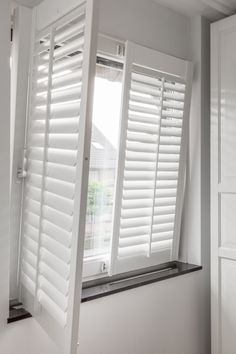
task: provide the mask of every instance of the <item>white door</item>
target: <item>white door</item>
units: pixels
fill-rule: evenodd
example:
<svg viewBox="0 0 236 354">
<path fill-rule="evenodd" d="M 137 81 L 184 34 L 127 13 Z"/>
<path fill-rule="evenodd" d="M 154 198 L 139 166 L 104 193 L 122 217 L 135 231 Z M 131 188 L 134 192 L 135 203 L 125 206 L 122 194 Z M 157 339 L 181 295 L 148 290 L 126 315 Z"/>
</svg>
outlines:
<svg viewBox="0 0 236 354">
<path fill-rule="evenodd" d="M 236 354 L 236 15 L 224 20 L 218 22 L 212 25 L 211 42 L 211 144 L 211 248 L 212 303 L 212 354 Z"/>
</svg>

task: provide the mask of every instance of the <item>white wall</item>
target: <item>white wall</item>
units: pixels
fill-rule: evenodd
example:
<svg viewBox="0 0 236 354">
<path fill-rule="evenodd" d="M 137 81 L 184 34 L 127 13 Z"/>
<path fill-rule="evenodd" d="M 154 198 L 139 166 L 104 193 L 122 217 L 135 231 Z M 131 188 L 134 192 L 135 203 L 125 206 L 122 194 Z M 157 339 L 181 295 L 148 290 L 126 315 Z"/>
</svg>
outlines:
<svg viewBox="0 0 236 354">
<path fill-rule="evenodd" d="M 182 251 L 181 258 L 185 261 L 203 265 L 201 290 L 202 304 L 200 310 L 204 315 L 204 321 L 201 327 L 202 341 L 206 343 L 207 353 L 210 353 L 210 96 L 210 26 L 207 20 L 199 16 L 193 19 L 191 24 L 192 42 L 192 51 L 195 64 L 192 98 L 190 121 L 190 131 L 187 178 L 187 186 L 184 211 L 184 217 L 182 231 Z"/>
<path fill-rule="evenodd" d="M 145 2 L 128 0 L 124 11 L 119 2 L 103 0 L 101 6 L 101 22 L 100 27 L 103 32 L 114 35 L 120 38 L 127 38 L 170 54 L 187 59 L 191 58 L 195 64 L 195 70 L 191 114 L 188 175 L 187 180 L 188 184 L 186 200 L 185 217 L 182 234 L 183 238 L 182 246 L 183 250 L 182 255 L 183 260 L 203 265 L 203 271 L 186 276 L 143 287 L 87 303 L 81 305 L 80 338 L 80 346 L 81 354 L 141 354 L 145 353 L 150 354 L 210 354 L 210 297 L 209 262 L 210 258 L 209 205 L 209 78 L 209 23 L 199 16 L 191 21 L 153 4 L 148 10 Z"/>
<path fill-rule="evenodd" d="M 206 185 L 201 185 L 201 177 L 206 178 L 202 169 L 208 158 L 199 147 L 203 144 L 208 144 L 207 130 L 203 135 L 204 128 L 202 114 L 206 119 L 206 128 L 208 116 L 204 114 L 208 111 L 200 91 L 205 88 L 204 71 L 207 66 L 203 61 L 205 53 L 203 53 L 204 25 L 200 17 L 193 23 L 188 19 L 167 9 L 146 0 L 101 0 L 100 21 L 100 31 L 122 39 L 129 39 L 153 48 L 185 59 L 196 58 L 198 65 L 198 71 L 195 77 L 195 83 L 191 132 L 191 147 L 190 151 L 191 165 L 192 187 L 196 189 L 196 193 L 192 193 L 188 205 L 191 209 L 191 222 L 184 225 L 185 239 L 191 240 L 185 243 L 185 250 L 196 248 L 189 259 L 204 263 L 206 270 L 177 278 L 146 286 L 82 304 L 81 309 L 80 338 L 80 354 L 202 354 L 209 354 L 209 334 L 208 313 L 209 309 L 208 298 L 208 272 L 207 268 L 208 246 L 207 222 L 202 226 L 203 217 L 201 213 L 203 202 L 202 194 Z M 17 354 L 26 354 L 24 346 L 24 337 L 29 343 L 29 354 L 38 354 L 35 348 L 39 345 L 45 345 L 43 354 L 61 354 L 52 345 L 49 339 L 38 329 L 33 320 L 27 320 L 18 324 L 10 325 L 3 338 L 6 348 L 3 354 L 14 354 L 17 349 Z M 72 0 L 46 0 L 38 10 L 38 28 L 42 27 L 62 13 L 64 6 L 68 9 L 78 1 Z M 7 343 L 14 340 L 17 344 L 12 346 L 7 349 Z M 208 213 L 208 205 L 206 199 L 204 211 Z M 48 3 L 51 7 L 45 13 L 45 7 Z M 192 39 L 197 47 L 192 51 Z M 201 242 L 204 235 L 206 241 Z M 14 325 L 14 331 L 9 328 Z M 197 211 L 195 218 L 193 211 Z M 201 261 L 201 252 L 204 257 Z M 185 251 L 182 257 L 186 257 Z M 15 339 L 21 338 L 20 342 Z"/>
<path fill-rule="evenodd" d="M 0 327 L 6 320 L 8 311 L 9 283 L 9 184 L 10 162 L 10 62 L 10 17 L 9 0 L 1 0 L 0 3 L 0 60 L 0 135 L 0 212 L 0 277 L 1 281 L 0 300 Z"/>
<path fill-rule="evenodd" d="M 35 320 L 31 318 L 22 321 L 9 324 L 0 330 L 0 354 L 61 354 L 47 335 L 41 328 Z"/>
<path fill-rule="evenodd" d="M 199 310 L 202 304 L 201 295 L 201 280 L 202 274 L 198 272 L 193 275 L 188 275 L 149 285 L 86 303 L 82 304 L 81 313 L 80 338 L 80 354 L 187 354 L 210 354 L 205 351 L 205 346 L 202 340 L 200 324 L 204 323 L 204 318 Z"/>
<path fill-rule="evenodd" d="M 121 0 L 117 1 L 113 0 L 101 0 L 100 15 L 100 31 L 106 34 L 115 36 L 121 39 L 128 39 L 145 46 L 159 50 L 171 55 L 187 59 L 191 59 L 191 49 L 190 45 L 191 41 L 190 20 L 166 8 L 156 4 L 154 2 L 145 0 Z"/>
</svg>

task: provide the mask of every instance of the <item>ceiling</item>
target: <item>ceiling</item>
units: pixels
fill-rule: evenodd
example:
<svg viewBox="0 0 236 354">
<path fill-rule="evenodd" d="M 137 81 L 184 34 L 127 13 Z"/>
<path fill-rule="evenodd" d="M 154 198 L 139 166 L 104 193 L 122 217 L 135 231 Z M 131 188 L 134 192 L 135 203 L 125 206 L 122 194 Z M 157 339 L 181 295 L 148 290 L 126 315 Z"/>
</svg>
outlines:
<svg viewBox="0 0 236 354">
<path fill-rule="evenodd" d="M 27 7 L 31 7 L 31 8 L 37 5 L 44 0 L 16 0 L 14 1 L 13 0 L 13 4 L 14 2 L 19 4 Z"/>
<path fill-rule="evenodd" d="M 236 13 L 236 0 L 151 0 L 169 8 L 175 11 L 185 15 L 191 17 L 198 15 L 202 15 L 208 18 L 209 20 L 214 21 L 226 16 Z M 34 7 L 44 0 L 13 0 L 12 3 L 18 3 L 25 6 L 30 7 Z"/>
<path fill-rule="evenodd" d="M 153 0 L 154 2 L 159 3 L 165 6 L 170 8 L 175 11 L 188 16 L 192 17 L 198 15 L 202 15 L 208 18 L 209 20 L 214 21 L 220 18 L 231 15 L 236 13 L 236 0 Z"/>
</svg>

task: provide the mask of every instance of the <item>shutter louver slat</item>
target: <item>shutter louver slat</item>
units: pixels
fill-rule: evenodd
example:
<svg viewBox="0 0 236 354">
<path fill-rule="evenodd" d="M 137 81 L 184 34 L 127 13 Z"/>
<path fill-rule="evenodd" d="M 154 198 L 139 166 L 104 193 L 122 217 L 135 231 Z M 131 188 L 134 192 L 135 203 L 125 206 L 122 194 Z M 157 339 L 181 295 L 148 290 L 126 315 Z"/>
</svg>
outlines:
<svg viewBox="0 0 236 354">
<path fill-rule="evenodd" d="M 65 280 L 58 272 L 54 271 L 54 269 L 50 267 L 45 263 L 41 260 L 39 264 L 39 274 L 44 277 L 59 291 L 65 296 L 69 295 L 68 294 L 69 286 L 68 281 Z"/>
<path fill-rule="evenodd" d="M 72 150 L 68 151 L 67 151 L 60 149 L 48 149 L 48 162 L 50 162 L 56 164 L 60 164 L 68 166 L 72 166 L 72 167 L 76 165 L 77 151 Z"/>
<path fill-rule="evenodd" d="M 23 270 L 21 276 L 21 281 L 22 283 L 31 294 L 33 297 L 35 294 L 35 281 L 31 280 L 28 276 Z"/>
<path fill-rule="evenodd" d="M 53 73 L 56 74 L 59 72 L 62 72 L 66 70 L 74 70 L 78 68 L 79 67 L 80 69 L 83 61 L 83 56 L 84 55 L 80 54 L 74 57 L 70 58 L 67 58 L 55 64 L 53 68 Z"/>
<path fill-rule="evenodd" d="M 25 230 L 25 234 L 33 240 L 33 241 L 38 242 L 38 234 L 37 229 L 33 227 L 30 225 L 26 225 Z"/>
<path fill-rule="evenodd" d="M 63 296 L 61 294 L 53 285 L 44 278 L 40 276 L 39 279 L 39 284 L 40 288 L 44 293 L 49 295 L 49 296 L 64 312 L 67 310 L 68 305 L 66 301 L 66 298 Z"/>
<path fill-rule="evenodd" d="M 58 242 L 53 239 L 52 237 L 48 237 L 46 234 L 42 234 L 41 239 L 41 243 L 42 247 L 46 249 L 53 254 L 59 259 L 65 263 L 66 265 L 70 263 L 70 249 L 62 245 Z"/>
<path fill-rule="evenodd" d="M 77 70 L 72 73 L 65 71 L 59 76 L 59 74 L 54 78 L 52 80 L 52 90 L 54 90 L 53 92 L 55 92 L 55 90 L 64 90 L 67 88 L 70 88 L 71 85 L 77 85 L 79 88 L 79 82 L 81 81 L 82 77 L 82 70 L 80 69 L 81 70 Z"/>
<path fill-rule="evenodd" d="M 60 228 L 53 224 L 45 220 L 44 219 L 42 226 L 42 230 L 43 232 L 51 237 L 52 237 L 58 242 L 62 244 L 66 247 L 70 248 L 71 246 L 71 233 L 67 232 L 61 228 Z"/>
<path fill-rule="evenodd" d="M 46 202 L 43 208 L 43 210 L 44 218 L 48 221 L 65 230 L 69 232 L 73 231 L 72 230 L 72 226 L 71 225 L 72 221 L 72 217 L 65 214 L 54 209 L 50 207 L 46 206 Z"/>
<path fill-rule="evenodd" d="M 48 296 L 46 292 L 40 289 L 38 292 L 38 297 L 39 301 L 44 308 L 48 311 L 57 322 L 61 324 L 61 325 L 63 328 L 66 324 L 66 312 L 62 311 L 60 307 L 56 304 L 54 298 L 53 300 Z"/>
<path fill-rule="evenodd" d="M 22 251 L 24 258 L 23 262 L 25 262 L 25 263 L 30 265 L 35 269 L 36 269 L 37 261 L 37 257 L 32 253 L 31 253 L 29 249 L 26 249 L 25 246 L 22 250 Z"/>
<path fill-rule="evenodd" d="M 39 226 L 39 216 L 26 209 L 25 210 L 25 220 L 28 222 L 26 223 L 36 228 L 40 227 Z"/>
<path fill-rule="evenodd" d="M 57 273 L 63 277 L 64 279 L 69 280 L 70 265 L 65 263 L 48 250 L 44 248 L 42 248 L 41 251 L 41 259 L 46 265 L 52 269 Z"/>
<path fill-rule="evenodd" d="M 24 261 L 22 263 L 22 269 L 24 273 L 29 277 L 27 278 L 30 278 L 32 282 L 35 282 L 36 278 L 36 272 L 35 268 L 29 263 Z"/>
<path fill-rule="evenodd" d="M 73 183 L 69 183 L 55 179 L 47 177 L 46 179 L 45 177 L 45 190 L 46 190 L 53 193 L 58 195 L 69 199 L 73 199 L 75 194 Z"/>
<path fill-rule="evenodd" d="M 47 163 L 47 170 L 46 172 L 47 176 L 61 181 L 69 182 L 73 183 L 75 182 L 76 168 L 76 167 L 65 166 L 58 163 Z"/>
<path fill-rule="evenodd" d="M 23 240 L 26 250 L 27 249 L 33 254 L 36 256 L 37 254 L 37 243 L 35 242 L 31 239 L 26 236 L 25 236 Z"/>
<path fill-rule="evenodd" d="M 84 32 L 85 27 L 85 23 L 84 16 L 82 16 L 79 22 L 75 24 L 70 26 L 67 30 L 63 30 L 62 32 L 57 34 L 55 37 L 55 41 L 59 43 L 61 42 L 65 42 L 66 41 L 74 36 L 77 36 L 83 32 Z"/>
</svg>

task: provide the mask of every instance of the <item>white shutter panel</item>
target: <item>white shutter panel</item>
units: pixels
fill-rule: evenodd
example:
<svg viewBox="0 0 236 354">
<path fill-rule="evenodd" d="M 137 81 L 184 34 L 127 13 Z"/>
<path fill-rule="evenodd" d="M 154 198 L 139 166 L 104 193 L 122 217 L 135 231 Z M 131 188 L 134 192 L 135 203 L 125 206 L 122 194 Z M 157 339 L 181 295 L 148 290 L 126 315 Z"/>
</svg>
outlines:
<svg viewBox="0 0 236 354">
<path fill-rule="evenodd" d="M 24 187 L 24 198 L 22 216 L 22 246 L 20 279 L 22 297 L 25 304 L 60 347 L 62 353 L 70 354 L 76 353 L 82 269 L 84 227 L 85 217 L 79 210 L 85 208 L 88 169 L 89 143 L 85 137 L 90 135 L 91 121 L 93 80 L 96 60 L 96 15 L 95 6 L 92 0 L 88 0 L 71 13 L 59 20 L 43 32 L 35 34 L 32 65 L 32 75 L 29 99 L 30 103 L 28 119 L 27 148 L 27 176 Z"/>
<path fill-rule="evenodd" d="M 189 108 L 192 71 L 190 63 L 128 42 L 126 50 L 126 60 L 124 80 L 121 131 L 118 172 L 116 192 L 116 202 L 114 216 L 114 226 L 111 268 L 113 274 L 137 269 L 158 264 L 177 259 L 184 187 L 184 178 Z"/>
</svg>

